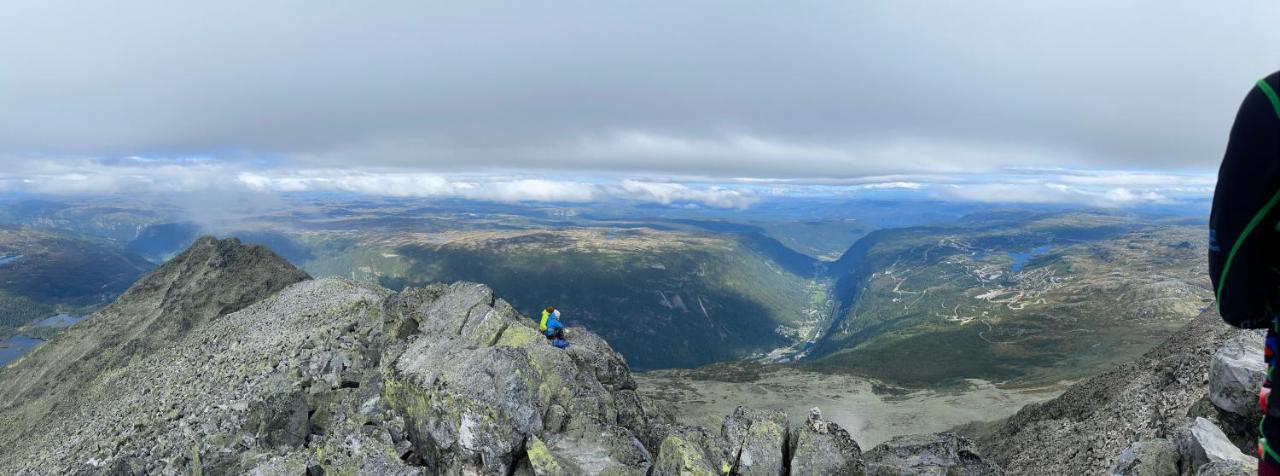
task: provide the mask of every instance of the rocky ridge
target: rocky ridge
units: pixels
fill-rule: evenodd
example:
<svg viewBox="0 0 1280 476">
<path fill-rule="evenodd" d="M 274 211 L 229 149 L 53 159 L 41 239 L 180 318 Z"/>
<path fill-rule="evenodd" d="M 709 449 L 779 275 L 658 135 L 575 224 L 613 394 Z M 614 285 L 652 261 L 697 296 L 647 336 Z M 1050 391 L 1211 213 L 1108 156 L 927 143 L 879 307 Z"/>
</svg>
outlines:
<svg viewBox="0 0 1280 476">
<path fill-rule="evenodd" d="M 663 410 L 640 396 L 625 360 L 596 335 L 579 328 L 569 328 L 570 349 L 549 347 L 530 320 L 483 285 L 464 282 L 393 291 L 340 279 L 311 279 L 266 249 L 206 237 L 132 287 L 117 302 L 0 372 L 0 474 L 618 474 L 989 474 L 999 470 L 980 459 L 969 441 L 953 433 L 897 439 L 864 453 L 848 433 L 816 412 L 794 426 L 784 413 L 742 408 L 725 417 L 720 429 L 679 425 Z"/>
</svg>

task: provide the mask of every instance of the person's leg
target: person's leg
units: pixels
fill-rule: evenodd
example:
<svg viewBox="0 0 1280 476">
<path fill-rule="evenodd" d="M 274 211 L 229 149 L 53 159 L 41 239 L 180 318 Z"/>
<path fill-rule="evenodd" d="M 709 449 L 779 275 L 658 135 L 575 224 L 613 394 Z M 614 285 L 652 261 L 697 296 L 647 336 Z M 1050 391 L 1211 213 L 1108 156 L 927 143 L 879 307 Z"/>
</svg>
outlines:
<svg viewBox="0 0 1280 476">
<path fill-rule="evenodd" d="M 1277 351 L 1277 328 L 1280 324 L 1280 319 L 1276 319 L 1268 330 L 1264 346 L 1264 355 L 1267 365 L 1267 372 L 1260 390 L 1259 401 L 1263 415 L 1260 425 L 1258 448 L 1259 465 L 1258 474 L 1262 476 L 1280 476 L 1280 448 L 1276 448 L 1280 443 L 1280 401 L 1275 405 L 1269 405 L 1269 399 L 1272 387 L 1272 376 L 1277 363 L 1276 357 Z"/>
</svg>

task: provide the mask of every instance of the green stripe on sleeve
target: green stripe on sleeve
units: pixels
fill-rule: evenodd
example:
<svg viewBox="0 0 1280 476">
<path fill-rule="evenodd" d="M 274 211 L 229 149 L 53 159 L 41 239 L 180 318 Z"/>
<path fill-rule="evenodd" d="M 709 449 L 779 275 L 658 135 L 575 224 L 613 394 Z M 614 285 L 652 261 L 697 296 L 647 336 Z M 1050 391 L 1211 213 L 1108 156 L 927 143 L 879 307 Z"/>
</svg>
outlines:
<svg viewBox="0 0 1280 476">
<path fill-rule="evenodd" d="M 1278 117 L 1280 117 L 1280 98 L 1277 97 L 1277 94 L 1265 80 L 1265 79 L 1257 81 L 1258 88 L 1267 96 L 1272 106 Z"/>
</svg>

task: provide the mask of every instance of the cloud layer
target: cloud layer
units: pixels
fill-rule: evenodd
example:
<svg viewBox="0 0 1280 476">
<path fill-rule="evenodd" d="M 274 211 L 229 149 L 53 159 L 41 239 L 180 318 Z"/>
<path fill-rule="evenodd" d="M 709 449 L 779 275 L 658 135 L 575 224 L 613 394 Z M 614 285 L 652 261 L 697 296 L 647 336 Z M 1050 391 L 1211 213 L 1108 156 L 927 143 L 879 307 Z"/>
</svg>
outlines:
<svg viewBox="0 0 1280 476">
<path fill-rule="evenodd" d="M 851 198 L 899 198 L 1019 204 L 1066 204 L 1105 207 L 1132 207 L 1201 203 L 1213 191 L 1214 179 L 1207 175 L 1146 172 L 1096 171 L 1065 169 L 1013 169 L 1000 174 L 906 174 L 818 180 L 741 178 L 737 179 L 604 178 L 578 175 L 561 176 L 494 174 L 446 174 L 406 171 L 335 169 L 284 170 L 210 159 L 146 159 L 137 157 L 107 160 L 99 159 L 14 161 L 11 169 L 0 171 L 0 193 L 27 193 L 53 195 L 118 194 L 151 195 L 194 193 L 200 196 L 257 196 L 286 193 L 340 193 L 390 197 L 451 198 L 497 202 L 583 203 L 618 200 L 669 205 L 695 205 L 718 208 L 746 208 L 763 200 L 807 196 L 841 196 Z"/>
<path fill-rule="evenodd" d="M 508 187 L 488 183 L 483 194 L 576 200 L 600 195 L 599 186 L 559 187 L 564 172 L 617 177 L 701 177 L 718 180 L 856 180 L 867 176 L 993 174 L 1026 167 L 1186 171 L 1210 171 L 1219 159 L 1235 108 L 1250 85 L 1276 65 L 1280 7 L 1272 2 L 1121 2 L 927 1 L 894 2 L 557 2 L 554 7 L 517 2 L 380 2 L 376 5 L 294 1 L 272 2 L 5 2 L 0 8 L 0 158 L 10 171 L 25 160 L 60 161 L 130 157 L 207 157 L 186 170 L 225 167 L 268 186 L 365 190 L 438 189 L 453 195 L 480 194 L 456 180 L 432 181 L 430 175 L 509 174 Z M 632 186 L 615 180 L 613 191 L 662 201 L 693 192 Z M 129 174 L 127 164 L 107 177 L 85 175 L 63 187 L 96 188 Z M 180 187 L 195 180 L 149 168 L 155 187 Z M 697 200 L 737 202 L 709 188 Z"/>
</svg>

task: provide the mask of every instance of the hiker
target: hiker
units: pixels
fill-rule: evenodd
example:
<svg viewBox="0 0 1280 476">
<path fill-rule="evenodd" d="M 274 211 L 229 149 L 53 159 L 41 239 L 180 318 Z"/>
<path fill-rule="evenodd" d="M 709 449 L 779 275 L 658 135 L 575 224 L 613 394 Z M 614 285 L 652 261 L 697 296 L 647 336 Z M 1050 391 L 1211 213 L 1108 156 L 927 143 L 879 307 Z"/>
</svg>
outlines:
<svg viewBox="0 0 1280 476">
<path fill-rule="evenodd" d="M 1280 73 L 1274 73 L 1257 83 L 1245 98 L 1237 114 L 1219 172 L 1209 224 L 1209 269 L 1220 315 L 1229 325 L 1252 329 L 1267 328 L 1264 355 L 1268 368 L 1259 396 L 1262 420 L 1258 442 L 1259 475 L 1280 475 L 1280 403 L 1269 405 L 1280 320 L 1280 236 L 1280 224 L 1280 132 Z"/>
<path fill-rule="evenodd" d="M 568 342 L 564 338 L 564 332 L 563 325 L 560 320 L 561 312 L 552 306 L 548 306 L 542 313 L 539 329 L 556 348 L 564 348 L 568 347 Z"/>
</svg>

